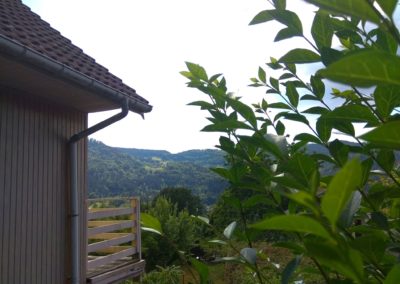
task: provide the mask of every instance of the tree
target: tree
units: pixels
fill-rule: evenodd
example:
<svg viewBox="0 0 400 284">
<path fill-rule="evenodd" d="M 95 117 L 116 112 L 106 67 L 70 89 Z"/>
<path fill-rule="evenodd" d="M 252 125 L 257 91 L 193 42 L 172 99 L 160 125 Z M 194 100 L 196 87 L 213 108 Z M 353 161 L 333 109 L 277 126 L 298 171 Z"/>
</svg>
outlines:
<svg viewBox="0 0 400 284">
<path fill-rule="evenodd" d="M 143 240 L 144 254 L 148 270 L 151 270 L 158 266 L 166 267 L 172 265 L 180 259 L 180 251 L 189 251 L 195 242 L 195 236 L 196 226 L 195 222 L 190 216 L 186 210 L 178 211 L 177 206 L 173 204 L 167 199 L 163 197 L 158 197 L 154 206 L 150 208 L 148 214 L 157 221 L 158 227 L 155 228 L 160 232 L 157 234 L 151 234 L 147 233 L 143 234 Z M 142 212 L 142 222 L 146 218 L 147 214 Z"/>
<path fill-rule="evenodd" d="M 169 200 L 172 204 L 176 204 L 178 212 L 182 211 L 186 209 L 190 215 L 200 215 L 205 213 L 205 209 L 199 197 L 193 194 L 189 189 L 183 188 L 164 188 L 158 194 L 153 201 L 154 203 L 161 196 Z"/>
<path fill-rule="evenodd" d="M 304 256 L 311 259 L 326 283 L 396 283 L 400 277 L 400 267 L 397 249 L 400 243 L 400 177 L 394 152 L 400 149 L 400 67 L 400 58 L 396 53 L 400 44 L 400 35 L 392 17 L 398 1 L 351 0 L 345 1 L 307 0 L 318 7 L 311 29 L 311 39 L 305 35 L 301 21 L 297 14 L 286 9 L 286 0 L 272 0 L 270 9 L 258 13 L 249 24 L 258 24 L 276 20 L 285 27 L 276 34 L 275 42 L 301 36 L 310 45 L 310 49 L 296 48 L 259 68 L 257 78 L 251 78 L 252 86 L 266 88 L 267 97 L 251 108 L 229 92 L 225 78 L 220 74 L 209 76 L 202 66 L 187 62 L 188 70 L 181 73 L 189 80 L 188 86 L 199 90 L 208 96 L 208 100 L 190 103 L 208 112 L 210 124 L 204 127 L 203 131 L 222 133 L 218 147 L 227 154 L 228 167 L 213 170 L 229 181 L 231 189 L 254 192 L 265 197 L 247 206 L 256 206 L 266 200 L 272 201 L 278 212 L 250 221 L 242 214 L 224 229 L 225 240 L 217 243 L 228 243 L 236 236 L 242 238 L 248 245 L 240 250 L 236 260 L 254 271 L 256 283 L 269 283 L 259 266 L 261 257 L 253 247 L 253 232 L 285 231 L 291 233 L 294 240 L 275 244 L 292 249 L 293 259 L 283 271 L 281 278 L 283 284 L 291 280 L 304 280 L 304 274 L 295 274 Z M 288 120 L 303 124 L 308 130 L 295 136 L 292 143 L 287 142 L 285 124 Z M 298 65 L 319 63 L 324 66 L 308 78 L 302 78 L 297 72 Z M 340 106 L 332 107 L 326 92 L 328 80 L 344 84 L 330 91 L 332 97 L 340 100 Z M 309 143 L 315 143 L 327 149 L 327 153 L 307 153 L 303 147 Z M 355 141 L 356 145 L 349 145 L 333 137 L 333 129 Z M 326 162 L 335 167 L 335 174 L 326 173 L 320 166 Z M 244 223 L 243 234 L 235 234 L 237 221 Z M 361 123 L 366 134 L 356 135 L 356 129 Z M 267 76 L 266 67 L 274 70 L 277 77 Z M 278 96 L 279 102 L 268 101 L 270 96 Z M 204 278 L 207 273 L 203 267 L 199 272 Z M 376 178 L 376 174 L 384 177 L 385 183 Z M 246 201 L 238 199 L 239 206 L 243 207 Z M 379 167 L 378 171 L 372 169 L 373 165 Z"/>
</svg>

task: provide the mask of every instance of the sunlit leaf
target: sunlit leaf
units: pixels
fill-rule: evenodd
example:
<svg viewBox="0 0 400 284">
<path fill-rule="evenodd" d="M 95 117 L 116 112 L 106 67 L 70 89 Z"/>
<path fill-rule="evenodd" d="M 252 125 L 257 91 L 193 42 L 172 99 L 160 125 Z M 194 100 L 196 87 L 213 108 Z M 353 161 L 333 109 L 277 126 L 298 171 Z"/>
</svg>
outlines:
<svg viewBox="0 0 400 284">
<path fill-rule="evenodd" d="M 206 73 L 205 69 L 201 66 L 200 65 L 189 62 L 186 62 L 186 65 L 188 69 L 194 77 L 202 80 L 207 81 L 208 79 L 207 73 Z"/>
<path fill-rule="evenodd" d="M 265 230 L 278 230 L 313 234 L 325 238 L 329 239 L 331 237 L 327 231 L 320 223 L 309 217 L 298 215 L 282 215 L 280 216 L 275 216 L 264 220 L 250 226 L 251 227 L 256 229 Z"/>
<path fill-rule="evenodd" d="M 321 208 L 327 218 L 328 218 L 332 225 L 336 225 L 336 223 L 345 206 L 349 200 L 352 194 L 357 188 L 361 184 L 362 174 L 361 169 L 361 165 L 358 159 L 353 159 L 346 164 L 333 178 L 329 184 L 326 192 L 322 199 Z"/>
<path fill-rule="evenodd" d="M 156 218 L 146 213 L 141 213 L 140 217 L 141 217 L 142 230 L 152 232 L 157 234 L 162 235 L 163 233 L 162 227 L 159 220 Z"/>
</svg>

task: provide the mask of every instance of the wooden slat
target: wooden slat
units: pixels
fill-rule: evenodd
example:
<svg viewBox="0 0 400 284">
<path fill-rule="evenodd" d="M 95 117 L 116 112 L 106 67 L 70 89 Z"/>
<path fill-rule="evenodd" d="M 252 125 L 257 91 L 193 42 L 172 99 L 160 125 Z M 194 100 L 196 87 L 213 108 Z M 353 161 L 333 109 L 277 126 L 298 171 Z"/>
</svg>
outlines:
<svg viewBox="0 0 400 284">
<path fill-rule="evenodd" d="M 121 244 L 126 243 L 135 239 L 135 235 L 131 234 L 123 234 L 124 236 L 117 237 L 110 239 L 106 239 L 106 240 L 94 243 L 88 245 L 88 253 L 103 249 L 108 247 L 117 245 Z"/>
<path fill-rule="evenodd" d="M 112 217 L 131 214 L 134 212 L 132 208 L 97 208 L 93 209 L 90 209 L 87 215 L 88 220 L 104 218 L 108 217 Z"/>
<path fill-rule="evenodd" d="M 129 278 L 137 277 L 144 273 L 145 264 L 145 260 L 141 260 L 137 262 L 130 262 L 125 265 L 121 266 L 109 271 L 107 271 L 104 273 L 98 274 L 88 278 L 88 283 L 97 284 L 103 284 L 114 283 Z"/>
<path fill-rule="evenodd" d="M 121 237 L 126 236 L 131 234 L 132 233 L 104 233 L 96 234 L 90 237 L 89 239 L 96 239 L 107 240 Z"/>
<path fill-rule="evenodd" d="M 125 250 L 133 247 L 131 246 L 113 246 L 99 250 L 95 251 L 98 253 L 105 253 L 110 254 Z"/>
<path fill-rule="evenodd" d="M 132 255 L 136 253 L 136 249 L 134 248 L 130 248 L 116 253 L 101 257 L 99 257 L 93 260 L 88 261 L 87 269 L 93 269 L 100 266 L 104 265 L 109 264 L 109 263 L 122 258 L 125 257 Z"/>
<path fill-rule="evenodd" d="M 114 221 L 114 224 L 110 223 L 112 224 L 101 225 L 91 228 L 89 228 L 87 232 L 88 238 L 90 238 L 95 235 L 97 234 L 110 232 L 119 230 L 127 228 L 133 228 L 133 227 L 135 223 L 134 221 Z M 102 221 L 98 221 L 96 222 L 100 222 Z M 90 222 L 89 225 L 90 227 Z"/>
</svg>

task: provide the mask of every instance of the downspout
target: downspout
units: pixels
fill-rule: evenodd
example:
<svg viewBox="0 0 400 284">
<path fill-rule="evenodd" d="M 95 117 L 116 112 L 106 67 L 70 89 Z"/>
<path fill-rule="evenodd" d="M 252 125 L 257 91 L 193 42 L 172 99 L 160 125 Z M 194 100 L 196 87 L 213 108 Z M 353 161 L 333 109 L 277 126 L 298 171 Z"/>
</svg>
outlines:
<svg viewBox="0 0 400 284">
<path fill-rule="evenodd" d="M 86 137 L 126 117 L 129 111 L 129 104 L 127 99 L 123 101 L 121 112 L 97 124 L 74 135 L 68 141 L 70 153 L 70 173 L 71 195 L 70 205 L 71 209 L 70 215 L 71 223 L 71 272 L 71 284 L 80 284 L 80 274 L 79 259 L 80 255 L 79 246 L 80 242 L 79 233 L 79 217 L 80 215 L 79 210 L 78 193 L 79 193 L 78 189 L 77 154 L 77 142 Z"/>
</svg>

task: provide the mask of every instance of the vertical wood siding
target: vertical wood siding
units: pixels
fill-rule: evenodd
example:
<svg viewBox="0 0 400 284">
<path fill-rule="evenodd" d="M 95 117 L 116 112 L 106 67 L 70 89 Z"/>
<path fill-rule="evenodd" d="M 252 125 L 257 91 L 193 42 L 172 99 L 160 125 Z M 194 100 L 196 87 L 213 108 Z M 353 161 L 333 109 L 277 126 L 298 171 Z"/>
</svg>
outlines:
<svg viewBox="0 0 400 284">
<path fill-rule="evenodd" d="M 70 272 L 69 233 L 69 222 L 68 213 L 69 209 L 68 150 L 67 141 L 69 137 L 87 127 L 87 114 L 64 108 L 20 94 L 16 94 L 13 90 L 0 88 L 0 283 L 67 283 Z M 81 251 L 82 283 L 84 283 L 86 260 L 86 195 L 87 144 L 84 140 L 79 143 L 78 175 L 80 188 L 81 236 Z"/>
</svg>

